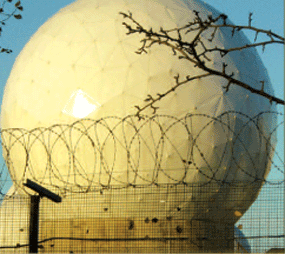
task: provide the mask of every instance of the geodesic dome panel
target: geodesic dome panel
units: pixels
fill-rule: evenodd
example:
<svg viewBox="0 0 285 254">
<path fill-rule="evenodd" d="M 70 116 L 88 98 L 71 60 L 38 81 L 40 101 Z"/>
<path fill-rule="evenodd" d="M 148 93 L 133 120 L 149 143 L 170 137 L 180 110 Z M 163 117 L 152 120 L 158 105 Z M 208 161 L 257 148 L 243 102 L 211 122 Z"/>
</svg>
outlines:
<svg viewBox="0 0 285 254">
<path fill-rule="evenodd" d="M 210 14 L 216 17 L 219 13 L 211 7 L 197 0 L 187 1 L 131 0 L 107 1 L 94 1 L 80 0 L 64 8 L 45 23 L 31 39 L 18 57 L 6 86 L 2 107 L 2 127 L 3 153 L 15 185 L 21 186 L 27 177 L 48 186 L 71 190 L 75 187 L 87 191 L 91 187 L 114 187 L 122 188 L 139 185 L 168 184 L 215 183 L 218 191 L 222 182 L 234 183 L 238 181 L 253 182 L 264 179 L 269 172 L 274 144 L 274 129 L 275 115 L 263 113 L 274 108 L 268 101 L 237 86 L 233 86 L 226 94 L 223 87 L 228 83 L 219 77 L 198 79 L 182 87 L 159 102 L 160 115 L 148 116 L 139 121 L 134 115 L 134 105 L 146 98 L 148 94 L 160 93 L 172 87 L 175 83 L 173 76 L 179 73 L 181 77 L 204 73 L 186 61 L 179 60 L 167 47 L 160 46 L 152 47 L 148 54 L 139 55 L 134 53 L 140 45 L 141 35 L 127 36 L 123 17 L 118 13 L 131 11 L 134 17 L 146 27 L 170 29 L 184 25 L 195 17 L 193 10 L 199 11 L 203 18 Z M 227 71 L 235 72 L 236 78 L 257 88 L 261 87 L 260 80 L 266 81 L 266 92 L 273 93 L 267 73 L 255 49 L 247 49 L 246 54 L 242 52 L 231 52 L 221 60 L 219 53 L 212 53 L 209 67 L 221 70 L 224 61 L 228 64 Z M 230 29 L 219 29 L 212 43 L 207 40 L 211 32 L 204 33 L 205 44 L 228 48 L 249 43 L 242 33 L 237 33 L 232 37 Z M 228 206 L 243 212 L 252 204 L 239 201 L 229 201 Z M 231 199 L 231 188 L 224 188 L 224 200 Z M 195 37 L 195 32 L 186 34 L 184 39 L 189 41 Z M 251 192 L 252 202 L 259 192 Z M 200 195 L 210 198 L 211 195 L 200 192 Z"/>
</svg>

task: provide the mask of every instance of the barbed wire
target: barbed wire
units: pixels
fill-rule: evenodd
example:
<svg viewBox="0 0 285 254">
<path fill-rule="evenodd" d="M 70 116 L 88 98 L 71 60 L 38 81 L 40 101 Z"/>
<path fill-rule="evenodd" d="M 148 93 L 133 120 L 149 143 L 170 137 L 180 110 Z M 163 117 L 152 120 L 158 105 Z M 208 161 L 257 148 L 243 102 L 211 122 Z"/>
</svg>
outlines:
<svg viewBox="0 0 285 254">
<path fill-rule="evenodd" d="M 277 117 L 283 114 L 275 112 L 262 112 L 253 118 L 242 113 L 234 111 L 229 111 L 215 117 L 204 114 L 188 114 L 180 118 L 168 115 L 140 116 L 130 115 L 122 118 L 114 116 L 105 117 L 98 120 L 88 119 L 82 119 L 70 124 L 54 125 L 48 128 L 41 127 L 30 130 L 19 128 L 1 129 L 2 145 L 4 158 L 14 184 L 18 188 L 23 188 L 23 182 L 28 178 L 35 180 L 44 186 L 53 187 L 65 191 L 88 192 L 95 188 L 123 188 L 131 186 L 170 184 L 190 184 L 195 183 L 208 184 L 214 181 L 219 184 L 251 184 L 257 181 L 267 182 L 266 177 L 269 172 L 271 165 L 280 173 L 284 173 L 283 167 L 284 163 L 282 159 L 275 150 L 276 136 L 276 131 L 284 125 L 284 121 L 277 122 Z M 275 154 L 280 162 L 272 161 Z M 2 168 L 1 177 L 4 172 Z M 280 180 L 279 184 L 285 180 Z"/>
</svg>

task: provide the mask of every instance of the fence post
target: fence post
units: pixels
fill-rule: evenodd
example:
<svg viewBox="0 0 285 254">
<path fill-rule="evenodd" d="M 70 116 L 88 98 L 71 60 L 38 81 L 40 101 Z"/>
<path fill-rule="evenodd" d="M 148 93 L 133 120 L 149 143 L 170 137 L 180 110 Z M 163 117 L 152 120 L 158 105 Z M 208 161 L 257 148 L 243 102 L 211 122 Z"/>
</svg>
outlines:
<svg viewBox="0 0 285 254">
<path fill-rule="evenodd" d="M 38 253 L 38 242 L 39 222 L 39 208 L 40 196 L 36 195 L 32 195 L 31 197 L 30 214 L 30 219 L 29 238 L 29 253 Z"/>
</svg>

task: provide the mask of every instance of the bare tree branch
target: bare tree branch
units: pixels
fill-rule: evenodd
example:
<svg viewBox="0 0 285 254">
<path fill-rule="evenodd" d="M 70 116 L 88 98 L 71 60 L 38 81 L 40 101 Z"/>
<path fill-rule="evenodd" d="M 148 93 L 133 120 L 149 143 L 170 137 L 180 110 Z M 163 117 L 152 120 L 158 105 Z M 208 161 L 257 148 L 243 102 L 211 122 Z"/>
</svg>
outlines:
<svg viewBox="0 0 285 254">
<path fill-rule="evenodd" d="M 155 114 L 158 107 L 154 107 L 153 104 L 160 100 L 160 99 L 164 97 L 170 93 L 174 92 L 178 87 L 187 83 L 191 81 L 197 79 L 199 79 L 210 76 L 213 74 L 207 73 L 205 74 L 192 77 L 188 76 L 187 76 L 185 80 L 181 81 L 179 81 L 179 75 L 175 76 L 176 85 L 162 94 L 158 93 L 154 99 L 153 96 L 152 96 L 148 94 L 148 96 L 144 101 L 149 103 L 145 105 L 145 106 L 141 108 L 137 105 L 134 106 L 138 109 L 138 111 L 136 115 L 139 117 L 140 113 L 147 108 L 151 107 L 153 109 L 153 113 Z"/>
<path fill-rule="evenodd" d="M 6 0 L 2 0 L 1 4 L 0 5 L 0 36 L 1 36 L 3 28 L 3 25 L 4 27 L 6 23 L 5 22 L 12 17 L 19 20 L 20 19 L 22 19 L 21 13 L 20 15 L 19 12 L 23 11 L 23 6 L 21 5 L 21 1 Z M 7 48 L 0 47 L 0 53 L 8 53 L 8 54 L 12 52 L 12 50 Z"/>
<path fill-rule="evenodd" d="M 207 62 L 211 62 L 211 58 L 207 55 L 215 51 L 220 52 L 221 57 L 223 57 L 230 52 L 234 51 L 238 51 L 254 47 L 262 46 L 264 50 L 266 45 L 275 44 L 284 44 L 284 37 L 281 36 L 269 31 L 253 27 L 252 24 L 252 13 L 249 14 L 248 26 L 238 26 L 227 24 L 227 16 L 222 14 L 215 18 L 210 15 L 204 20 L 199 16 L 199 12 L 194 11 L 195 17 L 193 21 L 182 27 L 168 30 L 161 28 L 159 32 L 155 31 L 151 28 L 147 30 L 132 17 L 132 13 L 120 13 L 124 18 L 129 20 L 131 24 L 125 22 L 121 23 L 128 29 L 127 35 L 138 33 L 144 35 L 144 38 L 141 40 L 142 46 L 135 52 L 139 54 L 147 53 L 149 48 L 156 44 L 160 45 L 164 45 L 170 48 L 174 54 L 180 59 L 184 59 L 194 64 L 194 67 L 197 67 L 205 72 L 204 74 L 192 77 L 188 76 L 185 80 L 179 82 L 179 75 L 175 76 L 176 85 L 167 91 L 156 96 L 156 98 L 149 94 L 145 102 L 148 102 L 144 107 L 135 106 L 138 110 L 137 115 L 138 117 L 142 111 L 149 107 L 153 109 L 153 113 L 156 113 L 158 107 L 153 106 L 155 103 L 163 98 L 170 93 L 176 90 L 178 87 L 194 80 L 210 76 L 217 76 L 222 77 L 227 80 L 227 85 L 224 87 L 227 93 L 231 85 L 237 85 L 246 89 L 251 92 L 266 98 L 272 103 L 273 102 L 284 105 L 284 100 L 278 98 L 269 94 L 264 91 L 264 81 L 260 81 L 262 85 L 261 89 L 257 89 L 239 80 L 234 78 L 234 73 L 228 74 L 226 72 L 227 63 L 223 62 L 222 70 L 218 71 L 207 66 Z M 208 49 L 203 41 L 202 34 L 209 29 L 213 30 L 213 31 L 207 41 L 212 42 L 215 37 L 216 31 L 222 28 L 232 28 L 232 37 L 237 32 L 244 30 L 249 30 L 255 32 L 255 36 L 254 43 L 239 46 L 239 47 L 225 49 L 216 47 Z M 195 32 L 194 37 L 191 41 L 186 41 L 182 39 L 182 31 L 186 34 L 191 32 Z M 259 33 L 268 36 L 269 40 L 260 42 L 256 42 Z M 198 52 L 197 46 L 201 46 L 203 48 L 203 52 Z M 173 36 L 173 32 L 176 32 L 177 36 Z"/>
<path fill-rule="evenodd" d="M 236 31 L 247 30 L 256 31 L 254 32 L 259 33 L 267 35 L 270 39 L 275 41 L 279 43 L 283 43 L 284 45 L 284 37 L 281 36 L 275 33 L 274 33 L 270 30 L 266 30 L 257 28 L 250 26 L 241 26 L 226 24 L 222 25 L 210 25 L 209 27 L 217 28 L 221 28 L 226 27 L 234 29 Z M 278 41 L 276 40 L 280 40 L 280 42 Z"/>
</svg>

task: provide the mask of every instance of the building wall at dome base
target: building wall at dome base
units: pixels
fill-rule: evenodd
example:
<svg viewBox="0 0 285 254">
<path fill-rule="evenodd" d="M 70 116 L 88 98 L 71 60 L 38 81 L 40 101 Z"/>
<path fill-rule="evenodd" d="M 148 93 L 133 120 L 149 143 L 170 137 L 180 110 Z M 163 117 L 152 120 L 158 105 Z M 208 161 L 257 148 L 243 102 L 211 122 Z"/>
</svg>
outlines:
<svg viewBox="0 0 285 254">
<path fill-rule="evenodd" d="M 164 253 L 219 252 L 233 252 L 233 225 L 218 224 L 202 221 L 193 221 L 167 218 L 163 219 L 149 218 L 82 218 L 80 219 L 58 220 L 45 220 L 41 222 L 41 238 L 49 240 L 41 244 L 40 253 L 60 253 L 64 252 L 69 253 Z"/>
</svg>

